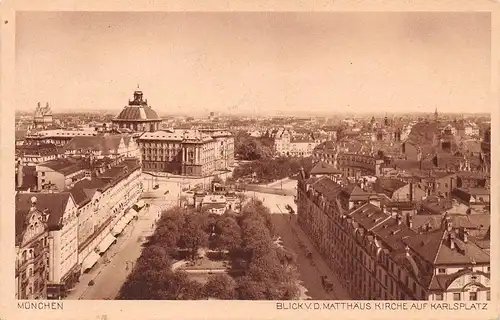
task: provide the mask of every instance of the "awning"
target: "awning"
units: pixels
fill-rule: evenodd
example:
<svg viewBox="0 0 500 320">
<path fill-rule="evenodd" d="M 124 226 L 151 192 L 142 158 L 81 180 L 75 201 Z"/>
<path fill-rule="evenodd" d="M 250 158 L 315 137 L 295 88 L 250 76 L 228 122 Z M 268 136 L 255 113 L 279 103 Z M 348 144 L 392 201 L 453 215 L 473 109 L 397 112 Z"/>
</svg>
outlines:
<svg viewBox="0 0 500 320">
<path fill-rule="evenodd" d="M 145 202 L 142 200 L 141 200 L 137 202 L 136 205 L 139 209 L 141 209 L 145 206 Z"/>
<path fill-rule="evenodd" d="M 121 220 L 124 224 L 124 226 L 128 225 L 131 220 L 133 219 L 133 215 L 128 213 L 126 215 L 125 214 Z"/>
<path fill-rule="evenodd" d="M 116 235 L 121 233 L 124 229 L 127 223 L 123 217 L 113 228 L 112 231 L 112 233 Z"/>
<path fill-rule="evenodd" d="M 95 252 L 93 251 L 83 260 L 82 265 L 82 271 L 85 271 L 92 268 L 96 263 L 99 260 L 100 256 Z"/>
<path fill-rule="evenodd" d="M 138 211 L 137 211 L 133 208 L 131 208 L 127 213 L 127 215 L 131 215 L 133 217 L 138 216 Z"/>
<path fill-rule="evenodd" d="M 108 233 L 98 246 L 98 249 L 100 253 L 104 253 L 111 245 L 116 239 L 111 233 Z"/>
</svg>

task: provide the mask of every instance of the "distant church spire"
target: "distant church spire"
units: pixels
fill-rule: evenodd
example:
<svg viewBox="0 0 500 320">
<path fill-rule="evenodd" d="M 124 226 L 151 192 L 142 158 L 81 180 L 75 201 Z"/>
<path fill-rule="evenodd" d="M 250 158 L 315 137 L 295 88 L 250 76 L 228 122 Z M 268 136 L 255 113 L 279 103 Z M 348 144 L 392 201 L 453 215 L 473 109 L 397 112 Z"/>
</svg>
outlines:
<svg viewBox="0 0 500 320">
<path fill-rule="evenodd" d="M 436 106 L 435 110 L 434 117 L 437 122 L 438 119 L 438 111 Z"/>
</svg>

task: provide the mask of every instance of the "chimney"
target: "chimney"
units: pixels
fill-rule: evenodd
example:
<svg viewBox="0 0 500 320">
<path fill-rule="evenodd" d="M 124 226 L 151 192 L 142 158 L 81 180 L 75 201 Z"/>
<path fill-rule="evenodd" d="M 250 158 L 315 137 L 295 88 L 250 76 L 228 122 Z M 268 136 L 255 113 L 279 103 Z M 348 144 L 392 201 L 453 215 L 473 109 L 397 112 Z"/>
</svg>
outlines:
<svg viewBox="0 0 500 320">
<path fill-rule="evenodd" d="M 413 181 L 411 181 L 409 185 L 409 198 L 410 202 L 413 202 L 413 193 L 414 192 L 413 188 L 414 190 L 413 185 Z"/>
<path fill-rule="evenodd" d="M 31 201 L 31 206 L 32 208 L 36 208 L 37 199 L 34 195 L 32 198 L 31 196 L 30 203 Z"/>
<path fill-rule="evenodd" d="M 410 214 L 408 214 L 407 219 L 407 224 L 410 229 L 412 229 L 413 225 L 412 224 L 412 215 Z"/>
<path fill-rule="evenodd" d="M 20 188 L 23 184 L 23 176 L 24 176 L 23 172 L 23 168 L 21 160 L 18 160 L 17 171 L 17 178 L 16 183 L 18 188 Z"/>
<path fill-rule="evenodd" d="M 402 216 L 399 212 L 396 216 L 396 220 L 398 225 L 401 225 L 402 221 Z"/>
<path fill-rule="evenodd" d="M 448 218 L 446 218 L 446 230 L 451 233 L 452 229 L 452 224 L 450 219 Z"/>
<path fill-rule="evenodd" d="M 305 174 L 304 169 L 302 166 L 300 169 L 300 175 L 299 173 L 300 177 L 300 178 L 304 180 L 305 178 Z"/>
<path fill-rule="evenodd" d="M 455 238 L 455 234 L 450 232 L 449 235 L 449 244 L 451 249 L 454 250 L 455 248 L 455 241 L 454 243 Z"/>
<path fill-rule="evenodd" d="M 466 228 L 462 227 L 460 229 L 460 237 L 463 242 L 466 243 L 468 242 L 468 230 Z"/>
</svg>

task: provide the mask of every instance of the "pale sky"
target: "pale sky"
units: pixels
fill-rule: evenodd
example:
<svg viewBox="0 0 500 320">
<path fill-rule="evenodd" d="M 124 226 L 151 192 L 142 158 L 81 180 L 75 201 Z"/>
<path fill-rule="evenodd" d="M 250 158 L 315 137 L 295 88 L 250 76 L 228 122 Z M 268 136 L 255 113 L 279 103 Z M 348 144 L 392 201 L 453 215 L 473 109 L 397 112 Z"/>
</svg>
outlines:
<svg viewBox="0 0 500 320">
<path fill-rule="evenodd" d="M 170 13 L 24 12 L 17 15 L 16 47 L 17 51 L 17 110 L 33 111 L 38 101 L 50 103 L 54 112 L 73 110 L 121 110 L 139 84 L 150 104 L 159 114 L 180 113 L 203 113 L 225 111 L 236 113 L 284 113 L 365 111 L 398 112 L 433 112 L 436 107 L 442 112 L 489 112 L 491 19 L 488 13 L 195 13 Z"/>
</svg>

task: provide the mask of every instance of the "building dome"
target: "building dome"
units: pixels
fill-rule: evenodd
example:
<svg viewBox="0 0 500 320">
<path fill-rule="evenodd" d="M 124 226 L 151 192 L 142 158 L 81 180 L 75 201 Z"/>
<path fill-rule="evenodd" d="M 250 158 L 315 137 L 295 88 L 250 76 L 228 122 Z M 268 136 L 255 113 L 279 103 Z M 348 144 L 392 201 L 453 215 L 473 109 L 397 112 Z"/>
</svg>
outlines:
<svg viewBox="0 0 500 320">
<path fill-rule="evenodd" d="M 120 128 L 126 128 L 135 131 L 154 131 L 158 130 L 159 123 L 163 120 L 158 115 L 147 103 L 147 99 L 143 99 L 143 92 L 137 89 L 134 93 L 134 97 L 124 108 L 112 122 Z"/>
<path fill-rule="evenodd" d="M 158 115 L 151 107 L 147 106 L 128 106 L 124 108 L 114 120 L 117 121 L 151 121 L 149 120 L 157 121 L 161 120 Z"/>
<path fill-rule="evenodd" d="M 157 121 L 161 120 L 157 113 L 148 105 L 147 100 L 148 99 L 144 100 L 142 91 L 136 90 L 134 93 L 134 100 L 129 100 L 129 104 L 123 109 L 115 119 L 119 121 L 146 121 L 150 120 Z"/>
</svg>

